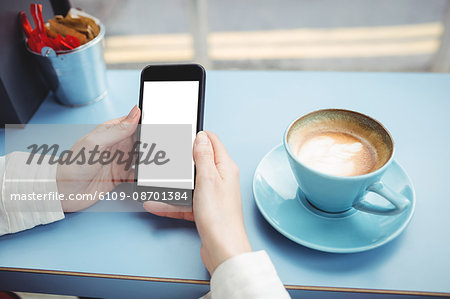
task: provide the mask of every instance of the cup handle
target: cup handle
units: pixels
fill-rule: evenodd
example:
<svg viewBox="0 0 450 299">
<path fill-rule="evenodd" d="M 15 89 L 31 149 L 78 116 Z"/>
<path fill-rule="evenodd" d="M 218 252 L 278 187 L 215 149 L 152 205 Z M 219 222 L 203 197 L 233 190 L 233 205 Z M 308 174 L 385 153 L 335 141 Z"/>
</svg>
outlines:
<svg viewBox="0 0 450 299">
<path fill-rule="evenodd" d="M 364 212 L 381 215 L 394 215 L 398 214 L 402 212 L 410 205 L 410 201 L 403 195 L 393 190 L 389 187 L 385 185 L 381 182 L 376 182 L 371 185 L 367 188 L 367 192 L 373 192 L 381 196 L 391 203 L 394 207 L 389 208 L 378 206 L 368 202 L 363 199 L 363 197 L 358 201 L 355 202 L 353 206 L 354 208 Z"/>
</svg>

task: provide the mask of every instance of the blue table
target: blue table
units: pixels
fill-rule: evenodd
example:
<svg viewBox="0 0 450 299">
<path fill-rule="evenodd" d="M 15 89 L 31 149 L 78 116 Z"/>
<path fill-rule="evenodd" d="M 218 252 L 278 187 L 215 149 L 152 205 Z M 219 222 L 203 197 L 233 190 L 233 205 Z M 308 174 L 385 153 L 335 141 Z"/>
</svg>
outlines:
<svg viewBox="0 0 450 299">
<path fill-rule="evenodd" d="M 283 282 L 287 285 L 293 297 L 305 295 L 335 298 L 356 295 L 367 297 L 376 293 L 450 295 L 450 157 L 450 74 L 295 72 L 210 71 L 207 75 L 205 129 L 217 132 L 240 168 L 243 204 L 246 225 L 251 243 L 255 250 L 265 249 L 271 257 Z M 253 172 L 263 155 L 281 141 L 285 127 L 296 117 L 316 109 L 329 107 L 344 108 L 363 112 L 381 121 L 392 133 L 397 146 L 396 159 L 407 171 L 413 181 L 417 197 L 416 211 L 411 223 L 402 235 L 389 244 L 368 252 L 353 254 L 331 254 L 312 250 L 292 242 L 275 231 L 262 217 L 256 207 L 251 190 Z M 207 291 L 209 277 L 201 262 L 199 251 L 200 243 L 194 225 L 185 221 L 160 218 L 149 214 L 125 212 L 120 213 L 82 212 L 67 215 L 65 220 L 12 235 L 0 237 L 0 289 L 7 289 L 112 298 L 141 297 L 171 298 L 199 296 Z M 108 71 L 109 97 L 102 101 L 85 107 L 69 108 L 58 105 L 51 96 L 43 103 L 30 122 L 34 124 L 97 123 L 126 114 L 138 100 L 139 71 Z M 126 190 L 130 186 L 120 186 Z"/>
</svg>

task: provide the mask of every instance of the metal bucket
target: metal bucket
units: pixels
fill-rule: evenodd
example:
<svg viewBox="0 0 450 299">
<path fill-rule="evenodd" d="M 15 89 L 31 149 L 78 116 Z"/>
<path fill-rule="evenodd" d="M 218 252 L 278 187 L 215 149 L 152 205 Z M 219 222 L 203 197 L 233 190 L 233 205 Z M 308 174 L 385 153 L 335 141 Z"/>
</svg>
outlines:
<svg viewBox="0 0 450 299">
<path fill-rule="evenodd" d="M 91 41 L 73 50 L 62 52 L 57 54 L 54 50 L 48 47 L 42 48 L 40 55 L 32 51 L 27 47 L 28 51 L 32 53 L 38 63 L 45 80 L 61 104 L 69 106 L 80 106 L 89 104 L 103 99 L 107 94 L 106 68 L 103 54 L 104 52 L 103 42 L 105 33 L 105 29 L 103 24 L 96 20 L 100 28 L 99 34 Z"/>
</svg>

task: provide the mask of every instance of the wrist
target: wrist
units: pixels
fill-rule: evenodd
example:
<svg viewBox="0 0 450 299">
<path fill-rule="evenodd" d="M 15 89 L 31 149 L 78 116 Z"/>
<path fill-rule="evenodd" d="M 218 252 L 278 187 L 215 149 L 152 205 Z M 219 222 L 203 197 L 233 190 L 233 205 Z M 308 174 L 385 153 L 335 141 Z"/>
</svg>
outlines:
<svg viewBox="0 0 450 299">
<path fill-rule="evenodd" d="M 252 249 L 248 239 L 245 233 L 239 236 L 235 235 L 230 238 L 225 238 L 201 240 L 206 251 L 209 261 L 209 265 L 208 269 L 211 275 L 220 264 L 233 257 L 243 253 L 247 253 L 252 251 Z"/>
</svg>

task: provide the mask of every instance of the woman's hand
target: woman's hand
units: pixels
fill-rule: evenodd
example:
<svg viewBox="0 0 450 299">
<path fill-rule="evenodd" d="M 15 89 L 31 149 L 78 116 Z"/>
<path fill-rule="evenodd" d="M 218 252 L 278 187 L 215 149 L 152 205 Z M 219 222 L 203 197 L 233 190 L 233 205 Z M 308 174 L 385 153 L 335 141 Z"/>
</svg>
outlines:
<svg viewBox="0 0 450 299">
<path fill-rule="evenodd" d="M 195 221 L 202 243 L 201 256 L 204 263 L 211 275 L 222 262 L 238 254 L 252 251 L 247 237 L 244 224 L 241 200 L 239 177 L 239 170 L 237 166 L 228 154 L 224 146 L 215 133 L 207 132 L 199 132 L 194 143 L 193 154 L 196 167 L 196 182 L 193 200 L 193 212 L 180 212 L 179 208 L 166 205 L 162 203 L 149 201 L 143 204 L 146 210 L 157 215 Z M 162 205 L 165 205 L 165 209 L 161 209 Z"/>
<path fill-rule="evenodd" d="M 106 193 L 112 190 L 119 184 L 123 182 L 133 182 L 134 178 L 134 169 L 130 167 L 127 170 L 125 164 L 118 164 L 116 159 L 114 162 L 102 164 L 85 162 L 79 165 L 77 163 L 58 165 L 56 175 L 58 190 L 59 193 L 65 194 L 65 199 L 70 194 L 86 194 L 93 195 L 102 192 Z M 71 149 L 74 154 L 78 153 L 84 148 L 85 154 L 97 148 L 99 152 L 96 156 L 97 159 L 103 153 L 109 152 L 111 156 L 118 151 L 124 152 L 127 156 L 133 149 L 135 139 L 134 135 L 140 118 L 140 109 L 135 105 L 128 115 L 102 123 L 89 133 L 78 141 Z M 84 209 L 94 204 L 99 198 L 99 196 L 93 200 L 62 200 L 61 202 L 64 212 L 72 212 Z M 134 165 L 134 161 L 130 165 Z"/>
</svg>

